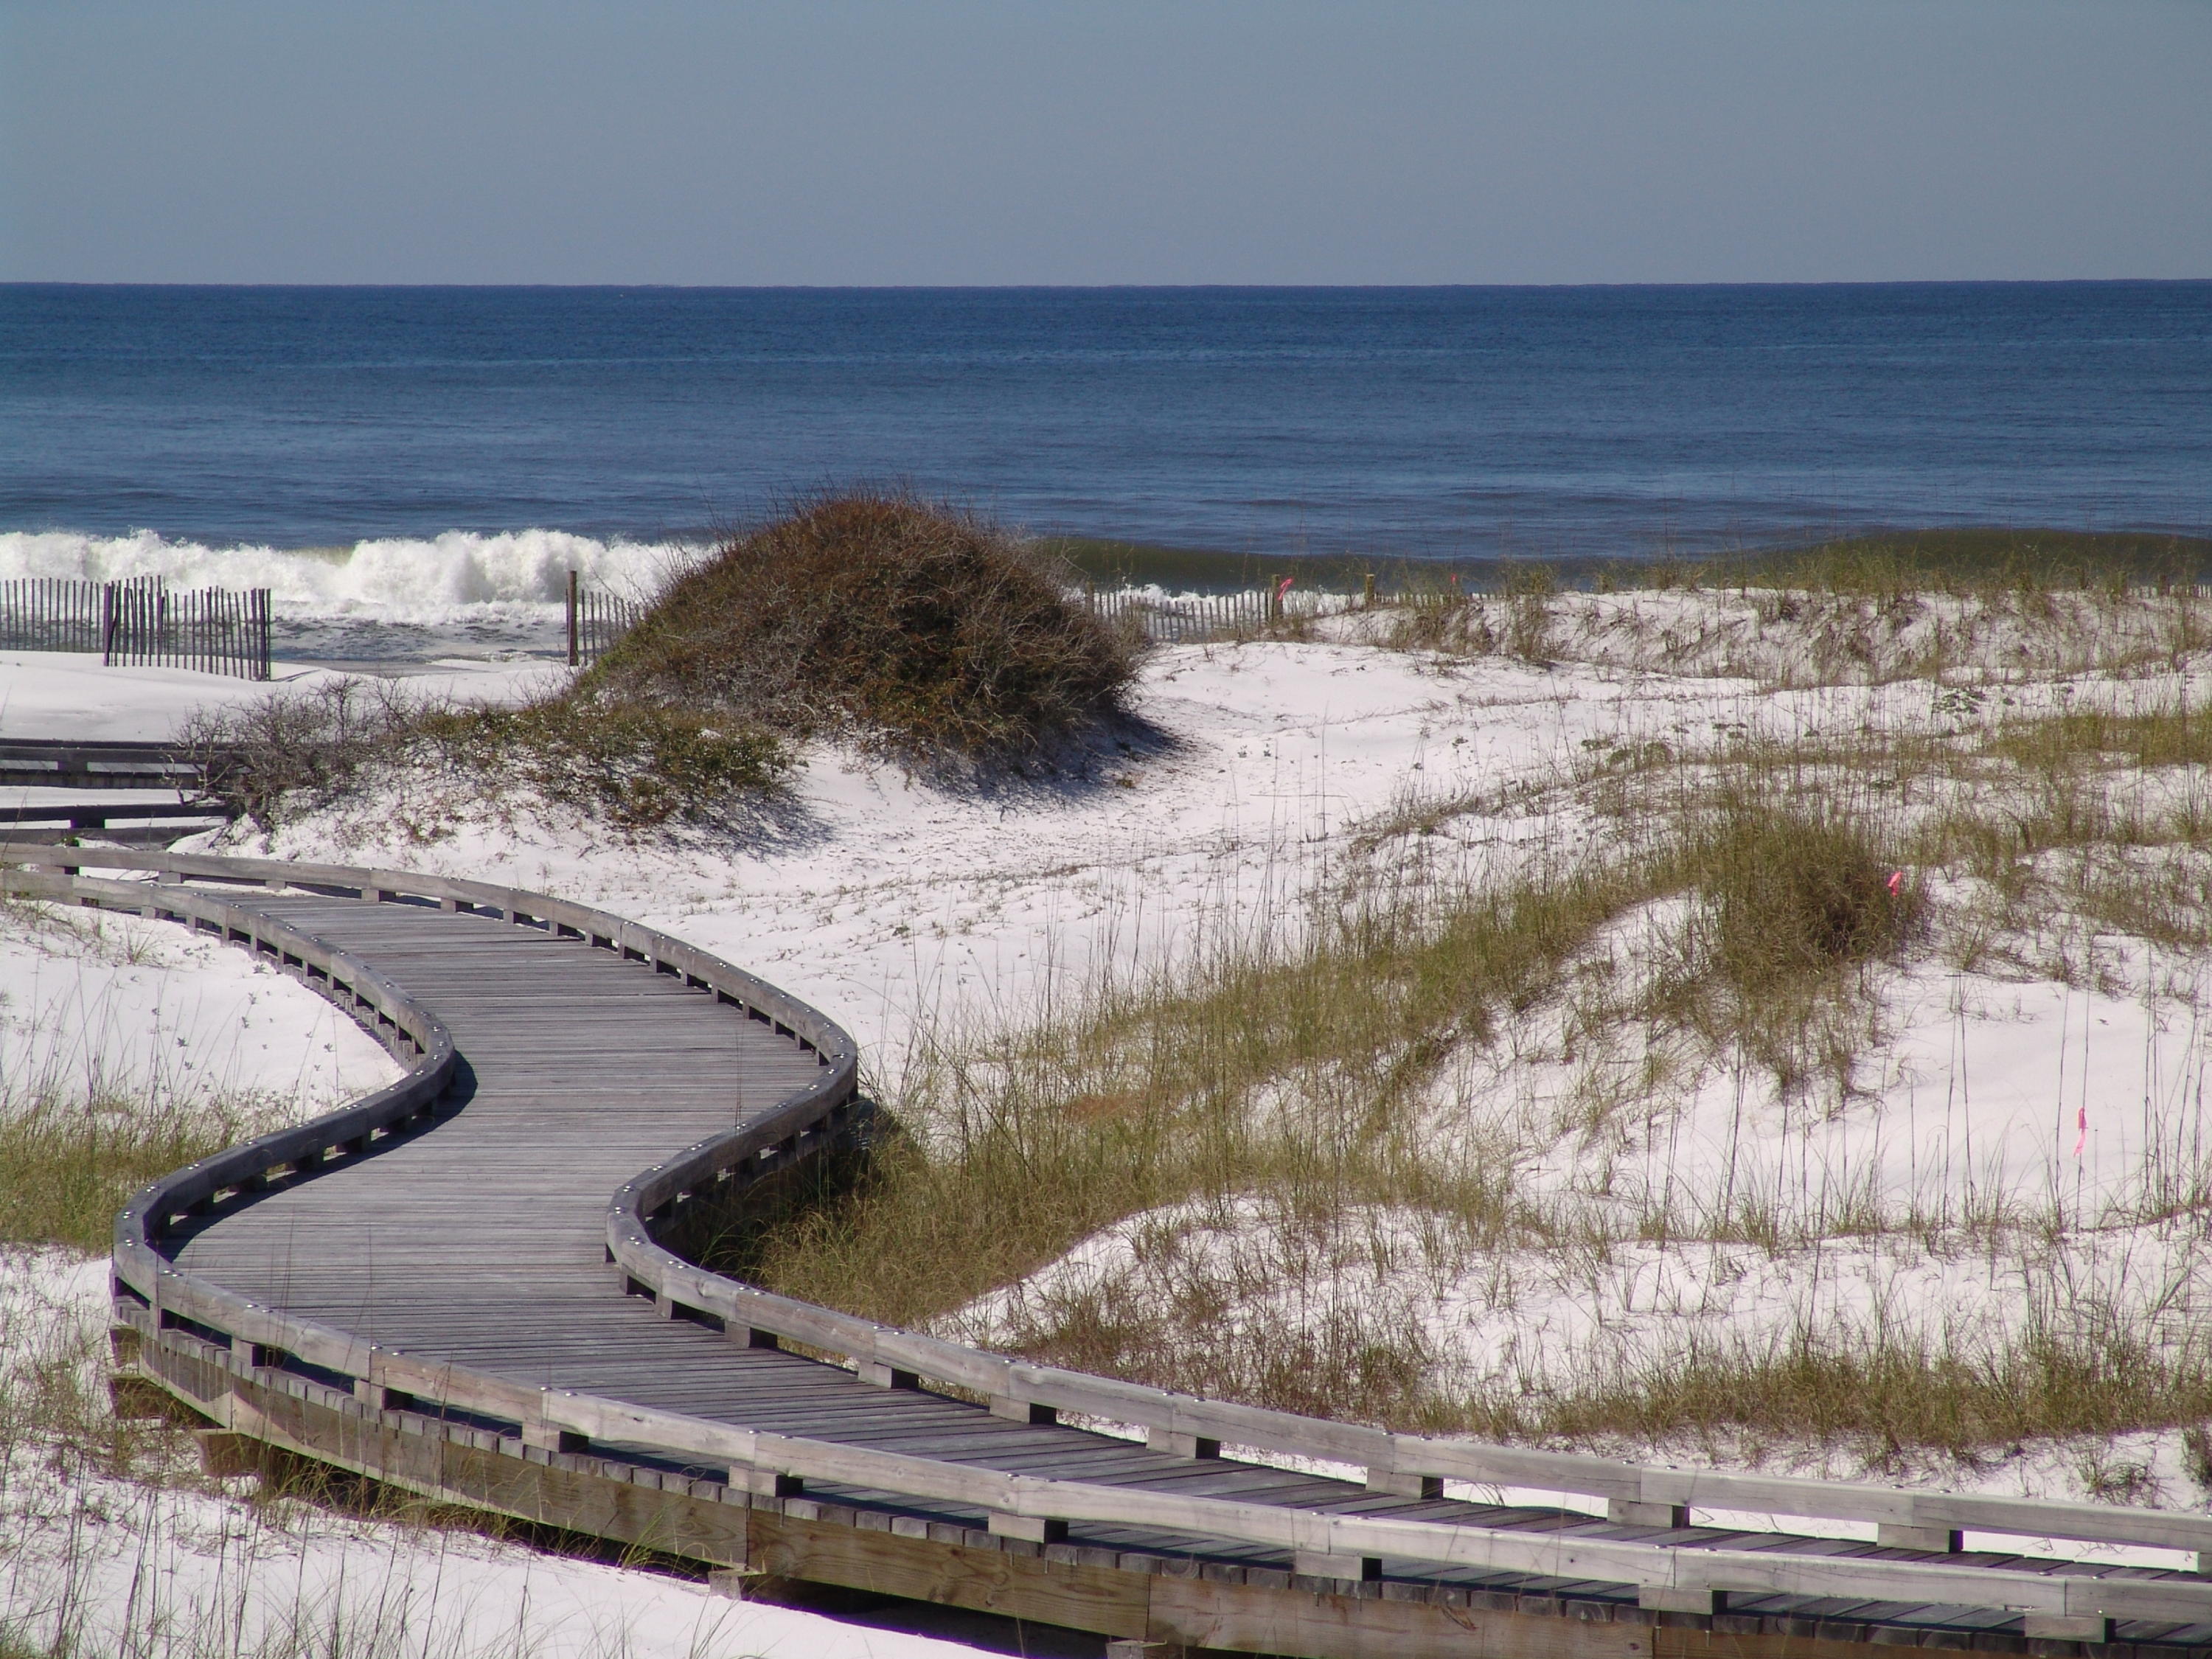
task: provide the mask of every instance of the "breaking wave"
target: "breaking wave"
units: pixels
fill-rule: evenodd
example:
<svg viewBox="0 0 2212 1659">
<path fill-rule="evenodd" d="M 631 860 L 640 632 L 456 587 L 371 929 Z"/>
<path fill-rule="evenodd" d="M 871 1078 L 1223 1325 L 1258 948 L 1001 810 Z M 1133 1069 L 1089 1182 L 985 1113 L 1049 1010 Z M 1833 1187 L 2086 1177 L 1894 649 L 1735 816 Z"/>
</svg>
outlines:
<svg viewBox="0 0 2212 1659">
<path fill-rule="evenodd" d="M 451 657 L 558 657 L 564 647 L 565 589 L 570 569 L 592 588 L 634 599 L 647 598 L 669 574 L 699 556 L 699 546 L 673 542 L 605 541 L 565 532 L 529 529 L 491 533 L 452 530 L 429 538 L 378 538 L 341 547 L 292 549 L 252 544 L 216 546 L 143 531 L 115 537 L 69 532 L 0 532 L 0 579 L 58 578 L 103 581 L 155 575 L 179 587 L 268 588 L 271 593 L 272 641 L 278 657 L 295 661 L 398 664 Z"/>
<path fill-rule="evenodd" d="M 641 597 L 698 551 L 682 544 L 600 540 L 565 532 L 531 529 L 493 533 L 449 531 L 431 538 L 379 538 L 343 547 L 292 550 L 252 544 L 218 547 L 143 531 L 114 538 L 62 532 L 0 533 L 0 578 L 52 577 L 100 580 L 157 575 L 179 586 L 267 587 L 278 617 L 295 621 L 348 621 L 441 628 L 538 618 L 563 603 L 568 571 L 576 570 L 588 584 L 629 597 Z"/>
</svg>

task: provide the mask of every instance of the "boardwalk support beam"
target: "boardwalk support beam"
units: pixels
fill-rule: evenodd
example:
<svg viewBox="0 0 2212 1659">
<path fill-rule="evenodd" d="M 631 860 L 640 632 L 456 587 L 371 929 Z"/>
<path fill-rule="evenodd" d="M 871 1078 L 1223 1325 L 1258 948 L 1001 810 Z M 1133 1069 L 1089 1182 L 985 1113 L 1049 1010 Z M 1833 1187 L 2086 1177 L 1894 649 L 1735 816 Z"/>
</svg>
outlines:
<svg viewBox="0 0 2212 1659">
<path fill-rule="evenodd" d="M 1056 1543 L 1065 1540 L 1067 1535 L 1067 1523 L 1062 1521 L 994 1511 L 988 1516 L 988 1530 L 993 1534 L 1038 1544 Z"/>
<path fill-rule="evenodd" d="M 1423 1500 L 1435 1500 L 1443 1498 L 1443 1480 L 1440 1477 L 1401 1473 L 1371 1467 L 1366 1470 L 1364 1484 L 1366 1491 Z"/>
<path fill-rule="evenodd" d="M 1148 1449 L 1171 1455 L 1198 1460 L 1218 1459 L 1222 1455 L 1220 1441 L 1215 1438 L 1154 1426 L 1147 1430 L 1146 1443 Z"/>
<path fill-rule="evenodd" d="M 2024 1633 L 2028 1638 L 2100 1644 L 2108 1644 L 2112 1640 L 2112 1620 L 2100 1615 L 2075 1616 L 2027 1613 L 2023 1619 Z"/>
<path fill-rule="evenodd" d="M 1300 1550 L 1294 1553 L 1293 1571 L 1297 1577 L 1353 1583 L 1370 1582 L 1381 1578 L 1379 1558 L 1340 1554 Z"/>
<path fill-rule="evenodd" d="M 1688 1506 L 1613 1498 L 1607 1502 L 1607 1519 L 1615 1524 L 1673 1529 L 1685 1528 L 1689 1525 Z"/>
<path fill-rule="evenodd" d="M 1955 1554 L 1961 1550 L 1963 1540 L 1960 1530 L 1942 1527 L 1884 1522 L 1876 1524 L 1876 1543 L 1882 1547 Z"/>
<path fill-rule="evenodd" d="M 1646 1611 L 1707 1615 L 1726 1611 L 1727 1593 L 1714 1589 L 1648 1585 L 1638 1587 L 1638 1605 Z"/>
</svg>

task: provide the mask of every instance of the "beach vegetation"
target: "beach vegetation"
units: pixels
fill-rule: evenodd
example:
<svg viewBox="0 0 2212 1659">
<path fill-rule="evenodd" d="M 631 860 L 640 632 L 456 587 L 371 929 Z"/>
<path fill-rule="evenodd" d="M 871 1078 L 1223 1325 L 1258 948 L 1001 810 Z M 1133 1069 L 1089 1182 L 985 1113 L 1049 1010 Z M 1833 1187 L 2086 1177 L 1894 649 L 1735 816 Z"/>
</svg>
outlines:
<svg viewBox="0 0 2212 1659">
<path fill-rule="evenodd" d="M 162 1175 L 206 1157 L 257 1131 L 255 1103 L 150 1103 L 106 1095 L 83 1100 L 44 1093 L 27 1100 L 10 1100 L 0 1112 L 0 1243 L 52 1243 L 94 1254 L 106 1251 L 112 1240 L 115 1216 L 129 1196 Z"/>
<path fill-rule="evenodd" d="M 2029 528 L 1971 527 L 1872 532 L 1832 538 L 1802 548 L 1773 550 L 1698 562 L 1691 572 L 1676 571 L 1677 581 L 1693 580 L 1706 586 L 1752 586 L 1843 594 L 1881 595 L 1938 592 L 1949 594 L 2148 589 L 2163 592 L 2212 578 L 2212 538 L 2160 532 L 2091 532 Z"/>
<path fill-rule="evenodd" d="M 726 538 L 710 556 L 674 579 L 636 624 L 584 676 L 574 695 L 583 703 L 710 711 L 793 737 L 827 733 L 921 764 L 1027 762 L 1119 712 L 1135 670 L 1136 641 L 1071 598 L 1072 572 L 1026 541 L 981 516 L 898 490 L 857 489 L 807 498 L 775 520 Z"/>
<path fill-rule="evenodd" d="M 396 683 L 349 678 L 196 714 L 180 734 L 203 772 L 204 793 L 265 832 L 314 814 L 372 809 L 410 840 L 438 841 L 471 811 L 510 819 L 518 809 L 565 814 L 631 837 L 675 829 L 727 830 L 755 824 L 772 808 L 800 740 L 829 738 L 918 767 L 971 770 L 1037 763 L 1121 714 L 1139 650 L 1139 636 L 1101 620 L 1073 597 L 1066 569 L 988 520 L 899 492 L 860 491 L 812 497 L 778 520 L 728 538 L 709 556 L 677 572 L 601 659 L 560 689 L 512 706 L 420 694 Z"/>
<path fill-rule="evenodd" d="M 266 831 L 313 814 L 373 805 L 410 840 L 437 841 L 472 803 L 510 813 L 518 799 L 636 836 L 672 826 L 715 827 L 743 816 L 776 786 L 791 757 L 777 738 L 725 715 L 561 693 L 510 706 L 414 694 L 400 684 L 348 678 L 326 680 L 305 694 L 283 693 L 194 715 L 180 734 L 203 772 L 202 793 Z"/>
<path fill-rule="evenodd" d="M 1860 1468 L 1903 1469 L 1931 1455 L 1973 1467 L 2030 1443 L 2192 1427 L 2212 1417 L 2212 1347 L 2060 1267 L 2075 1228 L 2184 1225 L 2212 1195 L 2186 1124 L 2149 1150 L 2139 1185 L 2080 1212 L 2055 1194 L 1933 1191 L 1892 1200 L 1848 1169 L 1746 1169 L 1729 1181 L 1565 1191 L 1520 1176 L 1548 1142 L 1664 1147 L 1682 1099 L 1732 1079 L 1744 1111 L 1816 1124 L 1853 1111 L 1891 1012 L 1885 988 L 1931 963 L 2101 982 L 2117 930 L 2175 949 L 2203 949 L 2212 830 L 2198 786 L 2212 742 L 2185 706 L 2148 702 L 2130 710 L 2041 708 L 1998 719 L 1600 748 L 1517 801 L 1409 799 L 1370 825 L 1356 861 L 1297 915 L 1219 916 L 1180 969 L 1097 976 L 1032 1024 L 933 1031 L 891 1105 L 902 1127 L 861 1165 L 699 1247 L 707 1260 L 788 1294 L 1161 1387 L 1415 1430 L 1619 1449 L 1695 1439 L 1735 1458 L 1777 1443 L 1846 1448 Z M 1806 1302 L 1779 1329 L 1655 1341 L 1559 1374 L 1476 1370 L 1440 1338 L 1432 1302 L 1476 1284 L 1501 1305 L 1565 1283 L 1601 1303 L 1654 1251 L 1758 1261 L 1806 1275 Z M 1832 1319 L 1812 1300 L 1824 1255 L 1870 1251 L 1905 1261 L 1982 1259 L 2025 1287 L 2003 1329 L 1947 1330 L 1903 1309 Z M 1441 853 L 1458 817 L 1503 811 L 1553 829 L 1470 873 Z"/>
</svg>

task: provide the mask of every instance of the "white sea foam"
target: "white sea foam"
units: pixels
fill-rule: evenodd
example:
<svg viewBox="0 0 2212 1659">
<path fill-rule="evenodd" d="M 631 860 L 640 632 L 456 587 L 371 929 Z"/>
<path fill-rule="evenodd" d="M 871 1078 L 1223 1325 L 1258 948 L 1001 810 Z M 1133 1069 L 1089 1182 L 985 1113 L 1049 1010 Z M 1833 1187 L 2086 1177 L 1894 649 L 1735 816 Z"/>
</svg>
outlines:
<svg viewBox="0 0 2212 1659">
<path fill-rule="evenodd" d="M 459 624 L 542 622 L 546 610 L 561 605 L 571 568 L 595 586 L 633 597 L 650 588 L 665 571 L 691 557 L 694 550 L 677 544 L 599 539 L 559 531 L 531 529 L 490 533 L 450 530 L 432 538 L 378 538 L 336 548 L 295 550 L 248 544 L 219 547 L 143 531 L 115 538 L 63 532 L 0 533 L 0 578 L 53 577 L 107 580 L 155 574 L 185 586 L 267 587 L 280 617 L 299 620 L 342 620 L 444 628 Z"/>
</svg>

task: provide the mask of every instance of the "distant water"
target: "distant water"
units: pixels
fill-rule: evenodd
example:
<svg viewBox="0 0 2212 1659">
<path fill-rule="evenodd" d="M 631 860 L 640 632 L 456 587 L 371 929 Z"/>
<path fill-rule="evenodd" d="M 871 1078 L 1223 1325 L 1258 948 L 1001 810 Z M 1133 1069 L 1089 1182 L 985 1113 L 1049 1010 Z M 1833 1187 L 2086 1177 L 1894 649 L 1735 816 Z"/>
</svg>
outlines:
<svg viewBox="0 0 2212 1659">
<path fill-rule="evenodd" d="M 1240 551 L 1480 556 L 1703 551 L 1875 525 L 1990 523 L 2212 531 L 2212 283 L 1554 289 L 949 290 L 406 289 L 0 287 L 0 575 L 162 570 L 179 580 L 268 582 L 295 614 L 500 632 L 550 602 L 572 565 L 617 580 L 647 573 L 684 538 L 822 482 L 902 478 L 1034 529 Z"/>
</svg>

